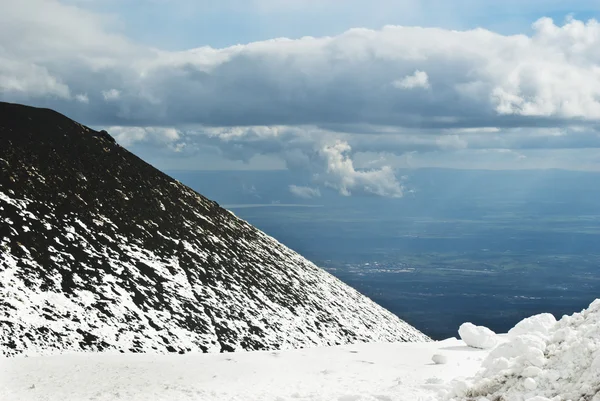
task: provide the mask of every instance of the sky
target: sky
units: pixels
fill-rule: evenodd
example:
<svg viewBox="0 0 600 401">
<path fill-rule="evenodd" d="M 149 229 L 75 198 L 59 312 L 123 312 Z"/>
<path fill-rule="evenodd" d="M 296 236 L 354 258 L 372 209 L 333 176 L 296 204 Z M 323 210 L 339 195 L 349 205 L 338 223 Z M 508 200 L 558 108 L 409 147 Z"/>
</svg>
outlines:
<svg viewBox="0 0 600 401">
<path fill-rule="evenodd" d="M 0 0 L 0 100 L 52 108 L 91 127 L 107 130 L 122 145 L 162 170 L 258 170 L 289 169 L 312 178 L 310 187 L 290 183 L 290 192 L 301 198 L 318 197 L 322 188 L 332 189 L 347 197 L 357 193 L 400 198 L 404 190 L 396 169 L 432 167 L 475 169 L 539 169 L 600 170 L 600 25 L 596 20 L 600 7 L 598 1 L 517 0 L 318 0 L 168 0 Z"/>
</svg>

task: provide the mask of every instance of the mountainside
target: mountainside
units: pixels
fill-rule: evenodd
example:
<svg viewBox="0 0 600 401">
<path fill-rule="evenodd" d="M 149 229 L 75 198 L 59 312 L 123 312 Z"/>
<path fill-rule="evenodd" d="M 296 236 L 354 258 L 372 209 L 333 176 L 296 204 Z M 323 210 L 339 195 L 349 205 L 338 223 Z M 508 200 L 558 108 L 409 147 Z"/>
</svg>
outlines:
<svg viewBox="0 0 600 401">
<path fill-rule="evenodd" d="M 196 192 L 160 172 L 119 146 L 106 131 L 96 132 L 53 111 L 0 102 L 0 353 L 7 355 L 53 353 L 68 350 L 120 350 L 126 352 L 168 352 L 278 349 L 369 341 L 428 341 L 425 335 L 273 239 Z"/>
</svg>

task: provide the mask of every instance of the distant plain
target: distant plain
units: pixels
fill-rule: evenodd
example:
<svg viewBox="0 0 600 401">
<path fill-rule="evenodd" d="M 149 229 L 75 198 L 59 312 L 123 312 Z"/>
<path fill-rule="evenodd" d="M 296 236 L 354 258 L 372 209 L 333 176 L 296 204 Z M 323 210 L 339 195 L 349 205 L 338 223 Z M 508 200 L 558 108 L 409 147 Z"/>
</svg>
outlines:
<svg viewBox="0 0 600 401">
<path fill-rule="evenodd" d="M 600 292 L 600 185 L 600 173 L 553 170 L 537 171 L 492 171 L 425 169 L 397 172 L 404 177 L 405 197 L 392 199 L 356 194 L 346 197 L 326 189 L 321 191 L 322 197 L 301 200 L 288 192 L 288 184 L 311 185 L 288 171 L 172 171 L 168 173 L 263 230 L 436 339 L 456 336 L 458 326 L 465 321 L 485 325 L 498 332 L 505 332 L 521 319 L 534 313 L 550 312 L 559 317 L 585 308 Z"/>
</svg>

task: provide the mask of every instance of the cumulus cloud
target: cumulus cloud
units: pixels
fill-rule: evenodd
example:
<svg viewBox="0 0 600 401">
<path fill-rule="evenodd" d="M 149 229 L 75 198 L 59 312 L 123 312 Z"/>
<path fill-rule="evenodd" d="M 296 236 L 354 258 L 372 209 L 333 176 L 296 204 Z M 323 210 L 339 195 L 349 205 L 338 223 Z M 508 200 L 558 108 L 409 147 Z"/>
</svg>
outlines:
<svg viewBox="0 0 600 401">
<path fill-rule="evenodd" d="M 326 163 L 325 172 L 315 178 L 321 181 L 327 186 L 338 190 L 342 195 L 347 196 L 351 195 L 352 191 L 358 191 L 386 197 L 401 197 L 403 192 L 402 186 L 397 179 L 394 172 L 389 166 L 385 166 L 380 169 L 361 171 L 355 169 L 353 161 L 349 156 L 351 149 L 347 142 L 337 141 L 334 144 L 326 145 L 318 152 L 323 157 Z"/>
<path fill-rule="evenodd" d="M 308 199 L 316 198 L 321 196 L 321 193 L 319 189 L 306 186 L 289 185 L 289 191 L 294 195 L 301 198 Z"/>
<path fill-rule="evenodd" d="M 478 158 L 498 155 L 501 148 L 527 155 L 527 161 L 536 159 L 519 149 L 571 149 L 600 146 L 600 136 L 595 128 L 600 118 L 600 26 L 594 19 L 586 22 L 571 19 L 560 25 L 545 17 L 534 23 L 531 35 L 504 35 L 483 29 L 465 30 L 396 26 L 387 26 L 379 30 L 352 29 L 338 35 L 295 39 L 281 38 L 221 48 L 203 47 L 180 51 L 168 51 L 150 47 L 126 38 L 119 23 L 109 16 L 96 14 L 56 0 L 0 1 L 0 99 L 53 108 L 87 124 L 108 128 L 123 146 L 155 146 L 192 157 L 196 151 L 210 149 L 223 158 L 246 164 L 258 158 L 276 158 L 289 169 L 302 169 L 316 178 L 315 184 L 328 185 L 344 194 L 365 193 L 400 197 L 403 189 L 392 168 L 394 158 L 408 160 L 408 155 L 471 154 Z"/>
<path fill-rule="evenodd" d="M 10 57 L 3 57 L 0 42 L 0 96 L 8 98 L 14 95 L 19 95 L 31 97 L 44 97 L 48 96 L 65 99 L 71 98 L 69 86 L 62 82 L 60 77 L 53 75 L 46 67 L 37 65 L 24 60 L 15 59 Z"/>
<path fill-rule="evenodd" d="M 600 148 L 600 133 L 593 128 L 583 125 L 579 126 L 547 128 L 512 128 L 508 129 L 491 127 L 426 131 L 393 127 L 378 127 L 377 132 L 371 132 L 368 127 L 363 127 L 366 133 L 332 131 L 310 126 L 244 127 L 190 127 L 178 130 L 178 143 L 185 143 L 181 156 L 190 159 L 183 164 L 188 168 L 215 169 L 217 165 L 230 166 L 232 162 L 244 162 L 237 167 L 257 169 L 286 168 L 314 178 L 313 185 L 327 185 L 343 193 L 372 193 L 387 196 L 401 191 L 396 190 L 365 190 L 361 185 L 361 178 L 355 178 L 355 172 L 387 170 L 388 182 L 394 182 L 393 168 L 447 167 L 464 168 L 533 168 L 533 163 L 542 160 L 540 151 L 546 149 L 573 149 Z M 147 143 L 173 150 L 173 144 L 149 136 L 143 131 L 140 137 L 124 138 L 130 146 Z M 522 163 L 517 155 L 527 154 L 527 150 L 538 151 L 536 157 L 528 155 L 529 163 Z M 350 148 L 344 151 L 333 151 L 337 142 Z M 560 168 L 569 168 L 564 159 L 560 159 Z M 330 160 L 336 166 L 350 165 L 350 168 L 330 167 Z M 221 161 L 209 156 L 208 152 L 219 157 Z M 138 154 L 148 149 L 137 149 Z M 156 132 L 162 132 L 163 128 L 156 128 Z M 140 131 L 136 128 L 129 135 Z M 572 163 L 578 164 L 577 157 Z M 549 166 L 545 161 L 541 166 Z M 344 185 L 347 181 L 354 185 Z M 339 162 L 341 154 L 343 162 Z"/>
<path fill-rule="evenodd" d="M 348 196 L 355 192 L 387 197 L 402 197 L 402 186 L 397 179 L 391 167 L 383 165 L 376 169 L 371 168 L 361 169 L 355 167 L 351 154 L 352 148 L 345 139 L 354 140 L 358 137 L 311 127 L 197 127 L 180 133 L 180 140 L 199 149 L 210 147 L 219 150 L 223 157 L 233 160 L 241 160 L 249 164 L 256 155 L 279 157 L 284 161 L 288 169 L 302 171 L 312 178 L 315 185 L 323 185 L 334 189 L 343 195 Z M 311 187 L 293 185 L 288 188 L 294 195 L 305 198 L 320 196 L 320 189 Z M 148 140 L 146 132 L 138 129 L 131 131 L 130 143 Z M 117 135 L 117 140 L 121 140 L 123 136 Z"/>
<path fill-rule="evenodd" d="M 28 65 L 31 72 L 27 74 L 17 67 L 0 67 L 1 97 L 6 98 L 17 91 L 30 101 L 57 108 L 76 118 L 87 117 L 107 125 L 155 125 L 200 124 L 217 126 L 236 125 L 314 125 L 344 123 L 430 128 L 464 128 L 482 126 L 564 125 L 573 119 L 600 120 L 600 59 L 595 50 L 600 44 L 600 26 L 594 19 L 586 23 L 573 19 L 560 26 L 547 18 L 534 23 L 532 35 L 505 36 L 482 29 L 456 31 L 434 28 L 387 26 L 380 30 L 353 29 L 336 36 L 315 38 L 277 39 L 218 49 L 205 47 L 176 52 L 154 49 L 133 42 L 118 33 L 110 19 L 53 1 L 24 0 L 5 7 L 0 20 L 0 57 L 16 65 Z M 88 93 L 92 103 L 95 95 L 106 103 L 91 116 L 80 102 L 63 102 L 71 93 Z"/>
<path fill-rule="evenodd" d="M 419 88 L 428 89 L 430 88 L 429 79 L 427 73 L 423 71 L 417 70 L 412 75 L 408 75 L 402 79 L 391 82 L 393 86 L 400 89 L 410 89 Z"/>
</svg>

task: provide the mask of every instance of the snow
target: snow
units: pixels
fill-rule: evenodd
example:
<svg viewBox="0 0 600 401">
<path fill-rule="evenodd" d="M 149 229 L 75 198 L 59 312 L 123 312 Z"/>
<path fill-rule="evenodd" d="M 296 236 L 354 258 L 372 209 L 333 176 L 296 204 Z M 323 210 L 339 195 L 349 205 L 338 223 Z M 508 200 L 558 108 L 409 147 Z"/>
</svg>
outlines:
<svg viewBox="0 0 600 401">
<path fill-rule="evenodd" d="M 556 323 L 556 318 L 551 314 L 547 313 L 543 313 L 524 319 L 516 325 L 508 332 L 509 336 L 516 337 L 523 334 L 531 333 L 536 333 L 540 335 L 546 336 Z"/>
<path fill-rule="evenodd" d="M 0 353 L 9 356 L 20 354 L 35 355 L 69 351 L 101 351 L 114 350 L 163 353 L 174 351 L 188 352 L 255 349 L 274 350 L 375 341 L 426 341 L 428 337 L 377 304 L 269 236 L 211 204 L 211 209 L 201 208 L 199 204 L 207 202 L 192 190 L 184 190 L 177 199 L 192 198 L 186 210 L 200 211 L 211 217 L 200 218 L 196 212 L 185 221 L 190 229 L 177 231 L 169 224 L 158 225 L 150 218 L 135 226 L 135 235 L 122 233 L 118 225 L 101 210 L 84 209 L 68 215 L 54 213 L 50 207 L 37 200 L 0 191 L 0 205 L 4 210 L 0 223 L 9 215 L 11 227 L 8 238 L 0 240 L 1 249 L 9 249 L 0 258 L 0 299 L 11 299 L 10 303 L 0 303 Z M 167 240 L 158 248 L 146 240 L 151 234 L 161 231 L 156 235 Z M 163 203 L 170 213 L 179 216 L 181 209 L 173 210 L 166 197 Z M 14 254 L 10 243 L 22 243 Z M 126 191 L 127 196 L 134 197 L 136 192 Z M 194 325 L 189 322 L 190 313 L 194 318 Z M 219 226 L 208 231 L 207 226 Z"/>
<path fill-rule="evenodd" d="M 461 325 L 459 329 L 459 334 L 461 338 L 468 346 L 476 348 L 487 349 L 493 348 L 497 345 L 498 341 L 495 333 L 487 327 L 481 326 L 477 326 L 469 322 L 466 322 Z"/>
<path fill-rule="evenodd" d="M 525 389 L 528 390 L 534 390 L 537 388 L 537 384 L 535 380 L 531 378 L 526 378 L 523 383 Z"/>
<path fill-rule="evenodd" d="M 58 355 L 0 358 L 0 399 L 4 401 L 39 400 L 124 400 L 281 401 L 303 400 L 370 401 L 600 401 L 600 300 L 595 300 L 587 310 L 564 317 L 552 325 L 550 316 L 537 315 L 519 323 L 510 335 L 494 335 L 498 345 L 490 349 L 473 348 L 461 340 L 452 339 L 436 342 L 394 343 L 372 343 L 278 351 L 262 351 L 213 354 L 166 354 L 70 353 Z"/>
<path fill-rule="evenodd" d="M 552 316 L 547 314 L 538 315 L 525 319 L 510 330 L 506 341 L 491 351 L 483 362 L 481 370 L 471 379 L 457 381 L 451 393 L 451 399 L 458 400 L 480 397 L 490 400 L 517 401 L 539 401 L 543 400 L 562 401 L 573 400 L 600 401 L 600 300 L 596 300 L 585 311 L 561 318 L 557 323 Z"/>
<path fill-rule="evenodd" d="M 432 401 L 440 399 L 444 389 L 455 376 L 457 371 L 467 375 L 474 375 L 487 351 L 474 351 L 459 340 L 452 339 L 439 342 L 417 343 L 375 343 L 270 352 L 257 351 L 216 354 L 188 354 L 182 355 L 86 353 L 31 357 L 19 357 L 0 359 L 0 399 L 4 401 L 37 400 L 57 401 L 104 400 L 122 399 L 134 401 L 159 400 L 201 400 L 280 401 L 303 400 L 369 401 L 381 400 Z M 438 365 L 431 363 L 431 355 L 441 353 L 448 355 L 448 364 Z"/>
</svg>

